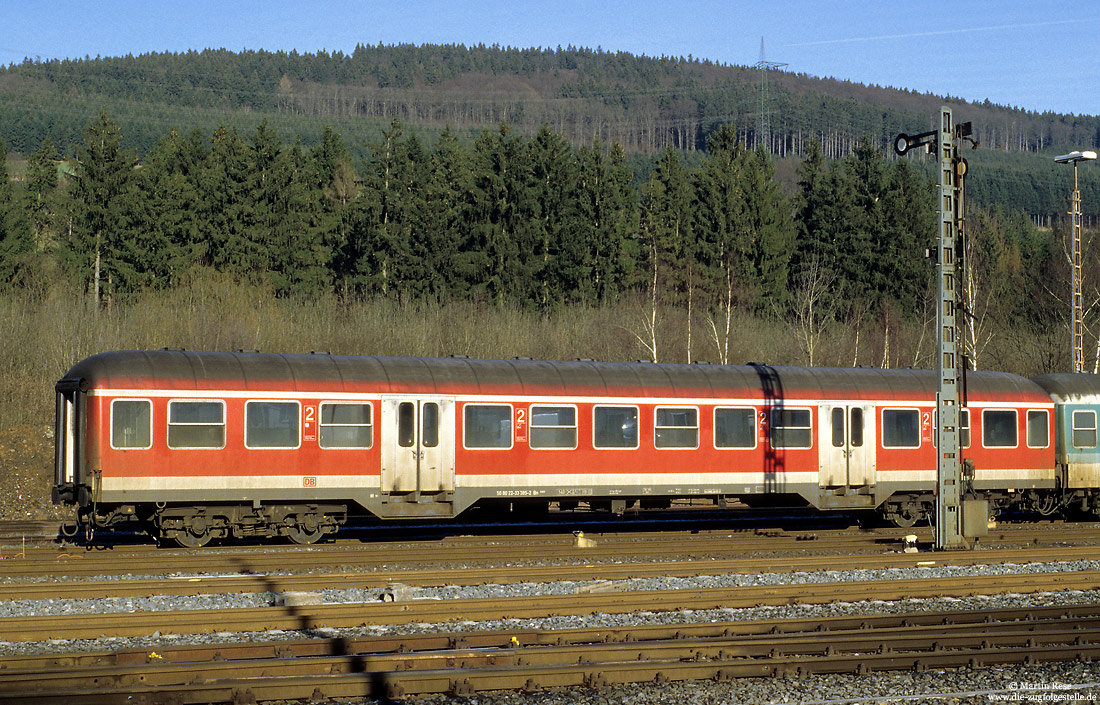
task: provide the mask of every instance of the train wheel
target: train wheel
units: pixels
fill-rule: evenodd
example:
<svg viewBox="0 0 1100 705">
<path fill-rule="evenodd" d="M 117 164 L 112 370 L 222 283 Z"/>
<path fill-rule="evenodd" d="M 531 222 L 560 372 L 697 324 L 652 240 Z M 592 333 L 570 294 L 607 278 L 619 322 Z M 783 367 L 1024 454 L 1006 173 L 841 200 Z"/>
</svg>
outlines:
<svg viewBox="0 0 1100 705">
<path fill-rule="evenodd" d="M 893 511 L 887 513 L 886 518 L 897 527 L 902 528 L 910 528 L 914 526 L 924 517 L 924 513 L 910 505 L 899 506 Z"/>
<path fill-rule="evenodd" d="M 293 543 L 301 545 L 307 545 L 315 543 L 322 537 L 324 533 L 322 529 L 318 528 L 313 531 L 308 531 L 298 527 L 293 527 L 288 530 L 287 536 Z"/>
<path fill-rule="evenodd" d="M 189 530 L 184 530 L 177 532 L 173 539 L 178 545 L 184 548 L 200 548 L 208 544 L 212 537 L 209 531 L 204 528 L 201 533 L 194 533 Z"/>
<path fill-rule="evenodd" d="M 316 516 L 308 515 L 296 517 L 295 523 L 287 528 L 287 536 L 293 543 L 301 545 L 308 545 L 317 542 L 325 533 L 324 529 L 321 525 Z"/>
<path fill-rule="evenodd" d="M 214 535 L 211 531 L 211 526 L 205 515 L 199 514 L 184 522 L 183 527 L 177 530 L 173 538 L 182 548 L 201 548 L 210 542 Z"/>
</svg>

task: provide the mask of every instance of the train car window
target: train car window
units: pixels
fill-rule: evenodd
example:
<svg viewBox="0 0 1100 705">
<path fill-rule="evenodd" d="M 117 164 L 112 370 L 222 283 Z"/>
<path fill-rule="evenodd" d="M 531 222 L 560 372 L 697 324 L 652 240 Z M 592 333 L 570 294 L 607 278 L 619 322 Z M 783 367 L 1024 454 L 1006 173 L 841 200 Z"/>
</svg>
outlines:
<svg viewBox="0 0 1100 705">
<path fill-rule="evenodd" d="M 245 447 L 252 449 L 292 449 L 300 446 L 300 406 L 298 402 L 278 401 L 246 401 L 245 408 L 246 423 L 245 428 Z"/>
<path fill-rule="evenodd" d="M 188 400 L 171 400 L 168 404 L 168 447 L 174 449 L 219 449 L 225 447 L 225 405 L 223 401 L 217 400 L 192 401 Z"/>
<path fill-rule="evenodd" d="M 958 443 L 960 448 L 970 448 L 970 417 L 968 409 L 959 409 Z M 932 432 L 933 445 L 936 445 L 936 430 L 938 427 L 938 410 L 933 412 L 933 434 Z"/>
<path fill-rule="evenodd" d="M 320 404 L 319 442 L 320 448 L 370 448 L 373 444 L 372 404 L 367 403 L 324 402 Z"/>
<path fill-rule="evenodd" d="M 1079 410 L 1072 413 L 1072 429 L 1073 445 L 1078 448 L 1092 448 L 1097 446 L 1097 416 L 1096 411 L 1088 410 Z"/>
<path fill-rule="evenodd" d="M 882 415 L 882 443 L 884 448 L 920 448 L 920 412 L 916 409 L 884 409 Z"/>
<path fill-rule="evenodd" d="M 845 447 L 845 410 L 841 407 L 835 407 L 831 413 L 831 419 L 832 443 L 833 447 L 840 448 Z"/>
<path fill-rule="evenodd" d="M 151 448 L 152 444 L 151 439 L 151 400 L 113 400 L 111 404 L 110 438 L 112 448 L 130 450 Z"/>
<path fill-rule="evenodd" d="M 1027 413 L 1027 443 L 1029 448 L 1044 448 L 1049 446 L 1049 413 L 1045 410 L 1029 410 Z"/>
<path fill-rule="evenodd" d="M 757 435 L 756 420 L 756 410 L 752 408 L 716 408 L 714 412 L 715 440 L 715 448 L 755 448 Z"/>
<path fill-rule="evenodd" d="M 811 448 L 812 442 L 811 413 L 809 409 L 793 409 L 782 407 L 773 407 L 771 414 L 771 444 L 773 448 Z"/>
<path fill-rule="evenodd" d="M 529 444 L 531 448 L 540 449 L 575 449 L 577 445 L 577 420 L 575 407 L 569 406 L 530 406 L 530 431 Z"/>
<path fill-rule="evenodd" d="M 464 408 L 464 440 L 466 448 L 477 449 L 491 449 L 510 448 L 512 444 L 512 407 L 505 405 L 481 405 L 467 404 Z"/>
<path fill-rule="evenodd" d="M 398 440 L 400 447 L 409 448 L 413 446 L 415 442 L 415 405 L 411 402 L 401 402 L 398 407 Z"/>
<path fill-rule="evenodd" d="M 667 449 L 671 448 L 688 449 L 698 448 L 699 428 L 698 409 L 691 407 L 678 408 L 668 407 L 656 408 L 654 440 L 655 447 Z"/>
<path fill-rule="evenodd" d="M 635 449 L 639 447 L 638 436 L 638 407 L 621 407 L 595 406 L 594 411 L 594 447 L 598 449 Z"/>
<path fill-rule="evenodd" d="M 421 424 L 422 428 L 421 439 L 421 446 L 428 448 L 436 448 L 439 444 L 439 407 L 437 403 L 433 402 L 425 402 L 422 406 L 422 417 Z"/>
<path fill-rule="evenodd" d="M 1017 422 L 1017 412 L 1013 410 L 995 410 L 985 409 L 982 414 L 982 433 L 983 447 L 1016 447 L 1018 443 Z"/>
<path fill-rule="evenodd" d="M 850 409 L 850 447 L 862 447 L 863 443 L 864 428 L 863 421 L 863 409 L 858 407 Z"/>
</svg>

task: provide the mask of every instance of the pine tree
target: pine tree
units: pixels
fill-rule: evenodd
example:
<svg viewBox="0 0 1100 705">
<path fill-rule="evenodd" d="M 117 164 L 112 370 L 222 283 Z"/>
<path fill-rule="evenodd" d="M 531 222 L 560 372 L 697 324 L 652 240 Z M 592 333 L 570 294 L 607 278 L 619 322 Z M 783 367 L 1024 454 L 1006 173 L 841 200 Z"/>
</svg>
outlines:
<svg viewBox="0 0 1100 705">
<path fill-rule="evenodd" d="M 798 280 L 828 281 L 831 285 L 822 294 L 820 303 L 825 309 L 838 309 L 846 303 L 848 281 L 842 260 L 842 242 L 846 237 L 850 212 L 854 205 L 854 197 L 835 162 L 827 163 L 818 143 L 814 140 L 800 168 L 800 190 L 796 217 L 797 233 L 790 266 L 792 276 Z"/>
<path fill-rule="evenodd" d="M 235 276 L 256 279 L 255 268 L 258 258 L 250 229 L 254 216 L 250 190 L 251 168 L 249 147 L 235 130 L 222 127 L 213 132 L 210 156 L 202 172 L 200 194 L 203 207 L 203 222 L 209 226 L 205 263 Z"/>
<path fill-rule="evenodd" d="M 123 290 L 174 285 L 195 259 L 194 239 L 195 193 L 179 169 L 179 135 L 173 132 L 146 158 L 142 169 L 135 171 L 128 187 L 130 191 L 123 214 L 127 236 L 121 244 L 115 260 L 118 273 L 117 286 Z"/>
<path fill-rule="evenodd" d="M 528 160 L 530 171 L 531 236 L 536 249 L 531 253 L 533 276 L 538 284 L 538 290 L 533 293 L 540 307 L 547 308 L 563 300 L 579 290 L 588 277 L 583 241 L 578 238 L 578 218 L 576 192 L 577 168 L 571 147 L 561 135 L 554 133 L 544 124 L 528 144 Z"/>
<path fill-rule="evenodd" d="M 885 220 L 882 198 L 887 194 L 883 152 L 870 144 L 870 139 L 865 137 L 857 146 L 853 154 L 843 159 L 840 198 L 850 204 L 844 213 L 843 226 L 838 232 L 839 268 L 847 285 L 846 298 L 870 312 L 876 311 L 881 307 L 887 284 L 881 253 Z"/>
<path fill-rule="evenodd" d="M 487 297 L 499 303 L 514 301 L 526 305 L 534 304 L 541 288 L 535 277 L 541 257 L 533 256 L 538 247 L 533 227 L 531 177 L 528 156 L 521 139 L 511 136 L 511 128 L 503 123 L 495 133 L 485 129 L 476 141 L 473 151 L 474 177 L 470 209 L 469 237 L 462 249 L 467 258 L 484 264 L 484 270 L 473 284 L 475 290 L 482 289 Z"/>
<path fill-rule="evenodd" d="M 29 226 L 15 192 L 7 170 L 7 145 L 0 139 L 0 283 L 7 284 L 11 283 L 26 264 L 26 259 L 33 249 Z"/>
<path fill-rule="evenodd" d="M 300 141 L 276 158 L 275 180 L 279 187 L 270 202 L 272 217 L 267 245 L 268 278 L 276 295 L 282 296 L 293 295 L 307 298 L 316 297 L 329 288 L 330 274 L 327 266 L 331 258 L 330 250 L 324 242 L 320 214 L 316 208 L 318 201 L 311 190 L 306 157 Z"/>
<path fill-rule="evenodd" d="M 359 290 L 365 293 L 386 296 L 399 294 L 403 285 L 404 269 L 408 266 L 410 257 L 408 235 L 404 222 L 408 187 L 406 148 L 403 125 L 396 119 L 382 134 L 382 141 L 371 146 L 371 156 L 364 170 L 362 191 L 356 205 L 355 223 L 344 255 L 352 264 L 351 279 Z"/>
<path fill-rule="evenodd" d="M 790 255 L 795 239 L 795 226 L 790 216 L 791 207 L 776 178 L 774 164 L 769 154 L 759 147 L 756 151 L 745 153 L 745 166 L 742 172 L 742 189 L 745 199 L 743 231 L 746 235 L 745 250 L 749 258 L 751 277 L 758 283 L 760 294 L 758 309 L 775 302 L 782 304 L 787 298 Z"/>
<path fill-rule="evenodd" d="M 576 238 L 584 253 L 584 269 L 591 274 L 579 283 L 574 295 L 578 300 L 588 303 L 613 300 L 626 285 L 625 279 L 637 261 L 636 240 L 632 238 L 637 229 L 637 198 L 631 183 L 632 176 L 625 164 L 625 156 L 621 147 L 615 144 L 607 155 L 598 139 L 592 147 L 581 147 L 577 154 L 578 172 Z"/>
<path fill-rule="evenodd" d="M 430 156 L 431 170 L 427 192 L 428 214 L 435 226 L 431 229 L 430 247 L 426 248 L 426 267 L 437 274 L 431 282 L 431 294 L 439 298 L 450 296 L 467 296 L 473 281 L 477 280 L 484 270 L 478 261 L 463 251 L 469 220 L 470 200 L 468 196 L 473 187 L 473 176 L 470 153 L 462 147 L 449 128 L 440 135 Z"/>
<path fill-rule="evenodd" d="M 921 301 L 932 281 L 932 268 L 927 265 L 926 250 L 933 247 L 937 231 L 935 186 L 929 178 L 916 172 L 906 160 L 897 160 L 887 172 L 886 192 L 883 197 L 884 222 L 877 256 L 883 269 L 888 294 L 907 318 L 921 315 Z"/>
<path fill-rule="evenodd" d="M 393 224 L 404 246 L 406 255 L 396 268 L 397 289 L 403 296 L 419 299 L 438 286 L 437 279 L 441 276 L 440 272 L 429 264 L 437 225 L 432 214 L 430 200 L 433 167 L 430 154 L 414 133 L 406 138 L 401 147 L 402 160 L 399 166 L 399 205 Z"/>
<path fill-rule="evenodd" d="M 734 126 L 725 125 L 715 132 L 707 141 L 707 158 L 695 175 L 694 181 L 701 261 L 704 267 L 704 284 L 707 298 L 712 302 L 707 308 L 710 330 L 722 363 L 728 363 L 733 311 L 738 304 L 753 307 L 759 295 L 759 283 L 752 275 L 749 257 L 749 242 L 746 219 L 746 197 L 744 189 L 745 150 L 739 141 Z"/>
<path fill-rule="evenodd" d="M 57 164 L 60 156 L 47 134 L 38 151 L 29 158 L 27 164 L 25 197 L 26 201 L 25 209 L 32 228 L 36 250 L 42 250 L 47 246 L 56 208 L 57 190 L 59 182 Z"/>
<path fill-rule="evenodd" d="M 691 328 L 695 289 L 697 285 L 698 266 L 694 235 L 694 221 L 692 205 L 692 193 L 687 171 L 677 151 L 669 146 L 655 165 L 644 188 L 641 206 L 641 232 L 645 243 L 650 297 L 650 308 L 646 329 L 647 339 L 643 341 L 654 362 L 658 361 L 659 316 L 658 309 L 661 304 L 683 304 L 687 310 L 687 361 L 691 363 Z"/>
<path fill-rule="evenodd" d="M 308 185 L 317 199 L 317 206 L 322 242 L 330 254 L 329 266 L 335 279 L 342 280 L 346 277 L 349 267 L 342 257 L 351 231 L 353 215 L 352 205 L 359 193 L 358 177 L 353 166 L 351 157 L 340 135 L 330 126 L 325 127 L 320 144 L 311 153 Z"/>
<path fill-rule="evenodd" d="M 136 158 L 121 148 L 121 129 L 103 110 L 85 131 L 82 145 L 78 150 L 78 162 L 74 176 L 71 197 L 73 224 L 71 237 L 62 241 L 61 258 L 74 275 L 87 283 L 94 303 L 99 304 L 102 292 L 110 299 L 113 295 L 118 272 L 118 257 L 125 244 L 126 231 L 123 220 Z"/>
</svg>

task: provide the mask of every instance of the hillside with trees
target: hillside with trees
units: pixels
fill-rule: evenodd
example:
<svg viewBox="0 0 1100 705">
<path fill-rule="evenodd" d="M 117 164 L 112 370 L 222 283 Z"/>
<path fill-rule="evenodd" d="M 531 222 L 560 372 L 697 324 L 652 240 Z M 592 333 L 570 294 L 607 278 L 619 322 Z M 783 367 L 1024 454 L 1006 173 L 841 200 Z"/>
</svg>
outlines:
<svg viewBox="0 0 1100 705">
<path fill-rule="evenodd" d="M 923 132 L 940 99 L 782 74 L 770 77 L 778 99 L 800 107 L 803 122 L 771 121 L 773 140 L 756 144 L 753 71 L 686 59 L 649 59 L 596 51 L 380 47 L 358 49 L 352 57 L 213 52 L 26 64 L 0 72 L 0 321 L 0 349 L 14 409 L 44 390 L 73 361 L 105 347 L 252 348 L 349 353 L 562 357 L 697 362 L 906 366 L 933 365 L 932 270 L 925 256 L 936 229 L 933 172 L 924 154 L 898 158 L 884 148 L 898 131 Z M 1027 373 L 1065 369 L 1068 284 L 1064 213 L 1070 173 L 1044 152 L 1097 127 L 1094 117 L 1052 128 L 1053 118 L 965 103 L 956 109 L 996 146 L 1003 116 L 1017 116 L 1005 148 L 969 150 L 971 211 L 966 225 L 967 351 L 975 366 Z M 1100 250 L 1086 229 L 1086 342 L 1100 363 Z M 1086 209 L 1100 207 L 1099 180 L 1081 168 Z"/>
<path fill-rule="evenodd" d="M 125 145 L 144 157 L 169 129 L 213 131 L 225 125 L 248 133 L 264 120 L 286 138 L 312 148 L 320 142 L 325 125 L 340 131 L 356 160 L 367 157 L 363 147 L 396 119 L 410 132 L 432 140 L 444 129 L 468 144 L 483 130 L 507 122 L 516 133 L 530 138 L 544 125 L 574 146 L 620 145 L 640 181 L 656 157 L 668 147 L 686 152 L 703 151 L 712 133 L 730 125 L 748 148 L 762 146 L 779 159 L 803 159 L 811 143 L 818 143 L 827 158 L 846 158 L 863 140 L 887 151 L 897 133 L 931 130 L 940 105 L 951 105 L 958 121 L 971 121 L 982 149 L 974 153 L 973 196 L 987 205 L 1022 209 L 1045 226 L 1064 211 L 1066 177 L 1048 159 L 1060 150 L 1085 149 L 1100 144 L 1100 117 L 1029 112 L 996 105 L 814 77 L 807 74 L 724 65 L 692 57 L 649 57 L 585 48 L 521 48 L 449 45 L 360 45 L 350 54 L 212 50 L 75 60 L 27 61 L 0 69 L 0 136 L 16 153 L 33 154 L 48 133 L 61 155 L 73 155 L 89 118 L 105 108 L 124 129 Z M 1100 212 L 1100 180 L 1083 185 L 1090 219 Z M 762 111 L 767 116 L 768 134 L 760 133 Z M 767 95 L 760 94 L 761 79 L 767 80 Z"/>
</svg>

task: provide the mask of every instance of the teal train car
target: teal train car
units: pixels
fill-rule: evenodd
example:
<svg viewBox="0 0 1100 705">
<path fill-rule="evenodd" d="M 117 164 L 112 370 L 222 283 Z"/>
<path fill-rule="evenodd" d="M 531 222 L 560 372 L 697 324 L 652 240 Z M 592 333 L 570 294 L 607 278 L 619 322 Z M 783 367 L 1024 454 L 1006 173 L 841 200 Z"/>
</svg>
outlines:
<svg viewBox="0 0 1100 705">
<path fill-rule="evenodd" d="M 1100 415 L 1100 375 L 1067 373 L 1041 375 L 1032 379 L 1052 396 L 1055 407 L 1055 458 L 1065 493 L 1080 501 L 1082 509 L 1095 511 L 1100 508 L 1100 498 L 1097 494 L 1100 483 L 1100 445 L 1098 441 L 1098 419 Z"/>
</svg>

